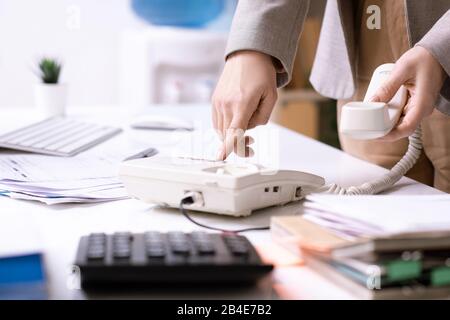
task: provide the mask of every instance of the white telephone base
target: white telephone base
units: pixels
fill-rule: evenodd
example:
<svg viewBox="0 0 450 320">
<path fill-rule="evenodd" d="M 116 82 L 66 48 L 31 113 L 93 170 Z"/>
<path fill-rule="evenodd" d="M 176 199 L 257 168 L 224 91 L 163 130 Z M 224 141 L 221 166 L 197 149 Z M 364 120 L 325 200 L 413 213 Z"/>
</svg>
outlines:
<svg viewBox="0 0 450 320">
<path fill-rule="evenodd" d="M 144 201 L 171 207 L 178 207 L 187 194 L 194 192 L 197 196 L 195 202 L 184 206 L 189 209 L 235 216 L 249 216 L 253 210 L 284 204 L 302 199 L 306 195 L 324 185 L 324 178 L 315 175 L 297 171 L 287 170 L 271 170 L 258 165 L 250 164 L 233 164 L 222 161 L 216 161 L 187 158 L 175 158 L 159 156 L 126 161 L 121 164 L 119 175 L 130 195 Z"/>
<path fill-rule="evenodd" d="M 383 64 L 377 68 L 374 72 L 363 102 L 352 102 L 348 103 L 342 107 L 339 132 L 356 139 L 374 139 L 382 137 L 389 133 L 397 123 L 400 117 L 407 100 L 407 92 L 406 88 L 402 86 L 395 95 L 388 103 L 376 102 L 370 102 L 370 100 L 382 83 L 387 80 L 395 65 L 396 64 Z"/>
</svg>

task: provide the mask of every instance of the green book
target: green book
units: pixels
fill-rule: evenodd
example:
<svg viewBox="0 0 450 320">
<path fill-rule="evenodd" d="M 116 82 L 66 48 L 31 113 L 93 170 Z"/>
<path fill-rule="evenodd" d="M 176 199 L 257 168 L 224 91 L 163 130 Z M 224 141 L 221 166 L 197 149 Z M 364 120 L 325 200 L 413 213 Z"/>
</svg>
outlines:
<svg viewBox="0 0 450 320">
<path fill-rule="evenodd" d="M 430 276 L 430 281 L 432 286 L 443 286 L 450 285 L 450 266 L 442 266 L 440 267 L 432 268 Z"/>
</svg>

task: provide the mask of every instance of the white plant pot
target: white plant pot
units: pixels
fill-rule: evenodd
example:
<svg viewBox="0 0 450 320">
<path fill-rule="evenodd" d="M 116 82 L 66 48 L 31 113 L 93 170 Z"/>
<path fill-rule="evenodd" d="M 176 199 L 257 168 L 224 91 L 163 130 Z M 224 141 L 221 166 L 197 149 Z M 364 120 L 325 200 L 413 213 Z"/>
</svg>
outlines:
<svg viewBox="0 0 450 320">
<path fill-rule="evenodd" d="M 39 115 L 43 118 L 48 118 L 58 116 L 63 116 L 65 113 L 67 97 L 67 86 L 64 84 L 47 84 L 41 83 L 35 85 L 35 104 L 37 108 Z"/>
</svg>

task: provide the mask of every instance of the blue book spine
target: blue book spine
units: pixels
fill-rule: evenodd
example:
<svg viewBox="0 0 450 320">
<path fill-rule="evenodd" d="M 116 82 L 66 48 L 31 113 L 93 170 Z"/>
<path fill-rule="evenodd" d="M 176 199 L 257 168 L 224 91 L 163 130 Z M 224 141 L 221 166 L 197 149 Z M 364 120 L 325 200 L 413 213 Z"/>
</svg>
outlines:
<svg viewBox="0 0 450 320">
<path fill-rule="evenodd" d="M 43 266 L 43 262 L 42 255 L 38 253 L 0 258 L 0 299 L 46 299 L 47 295 L 45 274 Z"/>
</svg>

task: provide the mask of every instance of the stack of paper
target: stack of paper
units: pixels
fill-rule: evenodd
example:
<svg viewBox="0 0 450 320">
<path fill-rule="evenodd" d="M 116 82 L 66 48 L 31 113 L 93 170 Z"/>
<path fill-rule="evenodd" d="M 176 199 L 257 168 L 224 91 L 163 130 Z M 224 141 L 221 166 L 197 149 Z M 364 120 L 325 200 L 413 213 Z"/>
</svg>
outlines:
<svg viewBox="0 0 450 320">
<path fill-rule="evenodd" d="M 143 156 L 151 156 L 157 152 L 152 148 L 141 149 L 133 148 L 119 148 L 115 150 L 101 148 L 91 152 L 87 152 L 74 157 L 69 158 L 32 154 L 0 153 L 0 194 L 14 198 L 39 201 L 49 204 L 76 202 L 98 202 L 122 199 L 127 197 L 125 190 L 117 175 L 119 163 L 128 158 Z"/>
<path fill-rule="evenodd" d="M 450 195 L 417 196 L 349 196 L 313 195 L 307 197 L 304 216 L 272 217 L 271 231 L 274 239 L 292 251 L 300 253 L 311 268 L 359 297 L 372 299 L 397 298 L 442 298 L 450 296 Z"/>
<path fill-rule="evenodd" d="M 450 194 L 441 195 L 416 195 L 412 196 L 404 195 L 386 195 L 346 197 L 330 195 L 311 195 L 307 197 L 305 218 L 340 234 L 352 237 L 365 237 L 402 235 L 435 232 L 450 232 Z"/>
</svg>

